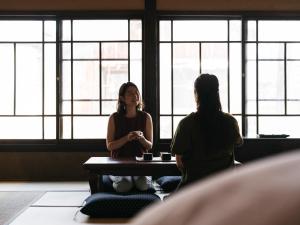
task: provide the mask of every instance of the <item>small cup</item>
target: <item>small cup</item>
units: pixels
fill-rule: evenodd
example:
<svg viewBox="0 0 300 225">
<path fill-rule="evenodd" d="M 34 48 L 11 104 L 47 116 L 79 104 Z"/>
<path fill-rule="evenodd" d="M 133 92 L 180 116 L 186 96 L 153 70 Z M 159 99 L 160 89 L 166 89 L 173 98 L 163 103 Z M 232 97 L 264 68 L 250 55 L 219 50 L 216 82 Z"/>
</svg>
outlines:
<svg viewBox="0 0 300 225">
<path fill-rule="evenodd" d="M 150 161 L 153 159 L 153 154 L 151 153 L 143 153 L 143 160 Z"/>
<path fill-rule="evenodd" d="M 167 152 L 161 152 L 161 154 L 160 155 L 162 160 L 165 161 L 170 161 L 171 159 L 171 153 Z"/>
</svg>

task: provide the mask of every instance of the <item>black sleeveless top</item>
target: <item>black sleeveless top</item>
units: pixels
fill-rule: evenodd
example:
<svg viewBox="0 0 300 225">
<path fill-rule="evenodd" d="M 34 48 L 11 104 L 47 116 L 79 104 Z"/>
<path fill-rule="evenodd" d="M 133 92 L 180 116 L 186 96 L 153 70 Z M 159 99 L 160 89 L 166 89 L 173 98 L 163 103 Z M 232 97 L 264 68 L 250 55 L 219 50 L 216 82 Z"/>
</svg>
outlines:
<svg viewBox="0 0 300 225">
<path fill-rule="evenodd" d="M 136 117 L 130 118 L 124 117 L 126 116 L 117 112 L 113 114 L 113 116 L 115 124 L 115 133 L 114 140 L 118 139 L 126 135 L 130 132 L 139 130 L 145 133 L 146 125 L 146 113 L 142 111 L 137 111 L 137 113 Z M 137 140 L 133 140 L 128 142 L 120 148 L 115 150 L 111 151 L 111 156 L 112 158 L 116 158 L 142 156 L 142 155 L 145 150 L 141 143 Z"/>
</svg>

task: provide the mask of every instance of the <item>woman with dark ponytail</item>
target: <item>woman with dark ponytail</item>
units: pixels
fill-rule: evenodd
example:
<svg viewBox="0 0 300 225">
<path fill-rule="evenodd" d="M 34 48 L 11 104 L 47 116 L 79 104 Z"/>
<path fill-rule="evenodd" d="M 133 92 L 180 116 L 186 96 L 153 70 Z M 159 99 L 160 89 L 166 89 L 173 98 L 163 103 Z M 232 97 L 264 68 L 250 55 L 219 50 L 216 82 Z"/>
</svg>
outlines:
<svg viewBox="0 0 300 225">
<path fill-rule="evenodd" d="M 238 124 L 234 117 L 229 114 L 222 112 L 222 109 L 219 94 L 219 85 L 217 77 L 215 75 L 203 74 L 198 76 L 194 84 L 194 94 L 197 107 L 197 111 L 187 116 L 179 123 L 171 145 L 171 151 L 176 157 L 176 162 L 178 167 L 182 173 L 182 179 L 179 187 L 186 185 L 232 166 L 234 162 L 234 146 L 242 144 L 242 139 L 239 130 Z"/>
</svg>

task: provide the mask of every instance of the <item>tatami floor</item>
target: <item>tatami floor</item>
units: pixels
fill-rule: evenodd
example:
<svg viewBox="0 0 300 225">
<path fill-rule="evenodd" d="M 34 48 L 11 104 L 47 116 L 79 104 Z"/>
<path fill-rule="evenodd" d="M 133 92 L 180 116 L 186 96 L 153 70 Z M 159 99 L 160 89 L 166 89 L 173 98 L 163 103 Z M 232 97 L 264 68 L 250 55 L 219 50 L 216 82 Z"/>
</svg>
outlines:
<svg viewBox="0 0 300 225">
<path fill-rule="evenodd" d="M 92 224 L 98 224 L 102 225 L 107 224 L 130 224 L 129 219 L 121 219 L 115 218 L 103 219 L 99 218 L 97 219 L 86 216 L 79 211 L 85 199 L 90 195 L 88 182 L 0 182 L 0 193 L 26 192 L 36 192 L 41 194 L 28 205 L 21 210 L 20 210 L 4 225 L 69 225 Z M 158 191 L 158 195 L 162 198 L 167 195 Z M 2 208 L 6 206 L 2 204 Z"/>
<path fill-rule="evenodd" d="M 6 224 L 15 225 L 61 225 L 96 224 L 121 224 L 128 223 L 128 219 L 118 219 L 114 218 L 108 219 L 93 219 L 83 214 L 79 211 L 85 198 L 89 196 L 89 187 L 87 182 L 0 182 L 0 192 L 42 192 L 43 194 L 37 199 L 18 213 Z"/>
</svg>

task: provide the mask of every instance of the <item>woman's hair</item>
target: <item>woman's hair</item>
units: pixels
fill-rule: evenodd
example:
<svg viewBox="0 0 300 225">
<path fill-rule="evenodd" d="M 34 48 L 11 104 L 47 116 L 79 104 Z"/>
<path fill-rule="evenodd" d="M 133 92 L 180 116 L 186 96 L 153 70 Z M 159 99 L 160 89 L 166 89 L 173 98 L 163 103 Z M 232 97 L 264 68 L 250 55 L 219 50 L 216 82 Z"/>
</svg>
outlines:
<svg viewBox="0 0 300 225">
<path fill-rule="evenodd" d="M 215 75 L 207 74 L 200 74 L 202 75 L 198 76 L 194 83 L 194 90 L 197 96 L 197 110 L 200 114 L 205 115 L 214 115 L 218 112 L 222 110 L 219 94 L 219 83 L 217 78 Z"/>
<path fill-rule="evenodd" d="M 126 114 L 126 106 L 124 102 L 121 98 L 121 97 L 125 98 L 125 94 L 127 89 L 130 87 L 135 87 L 137 90 L 139 95 L 140 101 L 136 108 L 138 110 L 143 110 L 144 107 L 143 102 L 141 98 L 141 96 L 137 86 L 134 83 L 130 82 L 126 82 L 128 83 L 123 83 L 120 88 L 119 91 L 117 106 L 117 112 L 122 114 Z"/>
<path fill-rule="evenodd" d="M 199 116 L 199 124 L 201 132 L 203 137 L 203 141 L 205 148 L 206 154 L 212 154 L 220 151 L 225 149 L 234 142 L 233 127 L 233 123 L 226 118 L 222 112 L 222 110 L 219 93 L 219 83 L 217 78 L 215 75 L 207 74 L 202 74 L 196 78 L 194 85 L 194 90 L 196 95 L 197 107 L 197 112 Z"/>
</svg>

